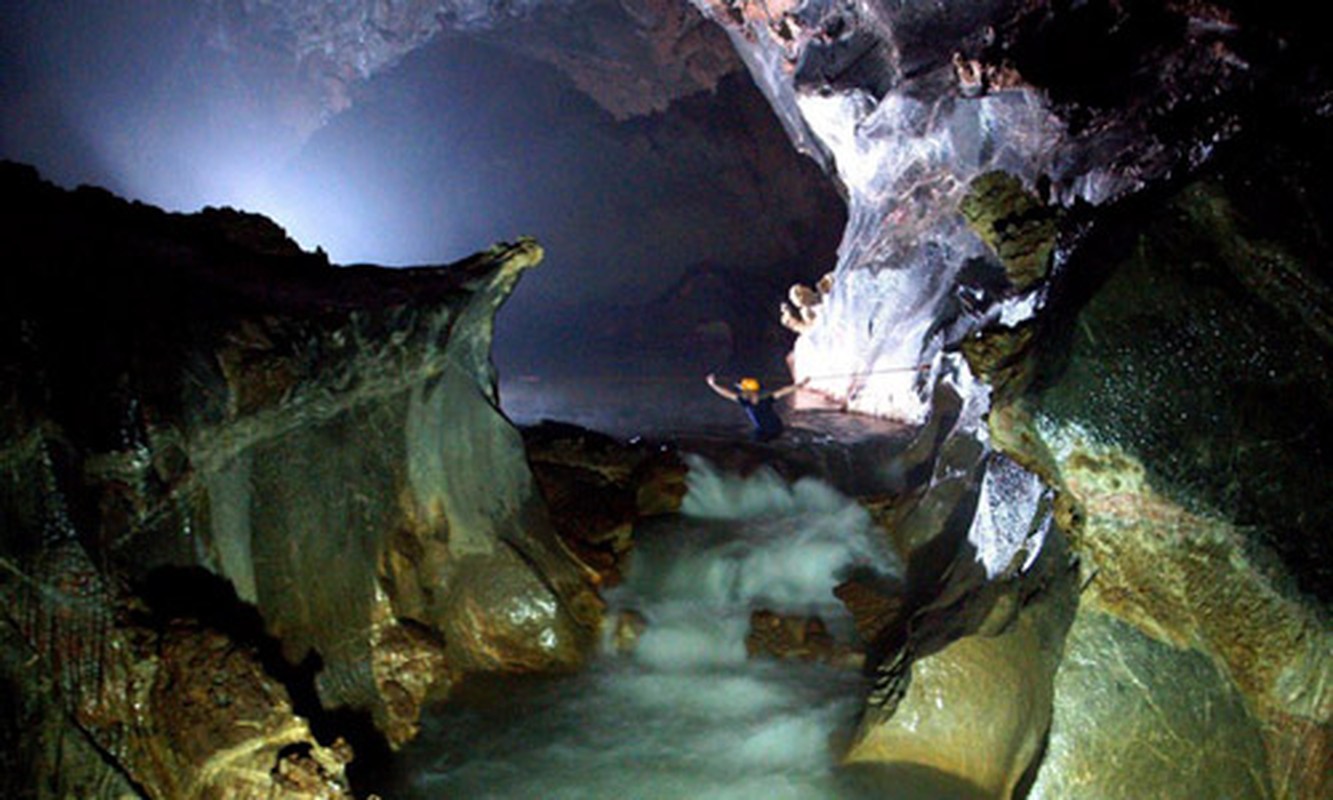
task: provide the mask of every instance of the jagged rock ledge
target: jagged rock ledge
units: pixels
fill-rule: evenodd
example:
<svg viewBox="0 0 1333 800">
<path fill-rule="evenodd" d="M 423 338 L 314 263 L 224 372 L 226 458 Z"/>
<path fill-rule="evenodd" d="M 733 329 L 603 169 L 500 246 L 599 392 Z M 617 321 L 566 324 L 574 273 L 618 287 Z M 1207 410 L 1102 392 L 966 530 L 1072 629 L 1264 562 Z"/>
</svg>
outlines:
<svg viewBox="0 0 1333 800">
<path fill-rule="evenodd" d="M 331 266 L 321 253 L 304 253 L 269 219 L 226 209 L 173 215 L 93 189 L 59 190 L 23 166 L 0 164 L 8 269 L 0 319 L 0 588 L 5 604 L 1 677 L 12 700 L 1 728 L 25 746 L 6 750 L 8 796 L 27 796 L 40 774 L 56 795 L 93 793 L 92 785 L 155 797 L 337 797 L 350 753 L 328 730 L 317 741 L 303 717 L 341 709 L 367 715 L 383 741 L 396 746 L 414 735 L 421 705 L 470 673 L 567 669 L 581 664 L 602 613 L 589 573 L 558 541 L 525 461 L 521 436 L 498 411 L 489 351 L 494 313 L 542 250 L 531 240 L 500 246 L 448 267 L 395 270 Z M 206 615 L 219 620 L 257 608 L 262 630 L 250 644 L 233 641 L 179 601 L 147 609 L 143 587 L 190 574 L 219 576 L 234 594 Z M 308 692 L 282 685 L 259 652 L 274 639 L 286 672 L 314 680 Z M 211 670 L 237 676 L 245 691 L 194 685 Z"/>
</svg>

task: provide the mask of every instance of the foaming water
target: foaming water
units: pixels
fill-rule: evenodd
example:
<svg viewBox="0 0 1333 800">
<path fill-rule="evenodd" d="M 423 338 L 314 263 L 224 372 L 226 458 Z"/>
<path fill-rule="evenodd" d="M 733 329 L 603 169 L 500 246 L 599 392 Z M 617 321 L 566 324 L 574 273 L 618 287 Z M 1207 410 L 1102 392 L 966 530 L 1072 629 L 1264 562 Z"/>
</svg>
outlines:
<svg viewBox="0 0 1333 800">
<path fill-rule="evenodd" d="M 858 568 L 894 573 L 897 568 L 861 507 L 815 480 L 789 484 L 765 470 L 746 478 L 721 473 L 701 459 L 691 459 L 690 488 L 681 515 L 649 526 L 639 534 L 626 583 L 607 595 L 612 614 L 633 609 L 648 623 L 630 655 L 607 652 L 579 676 L 506 686 L 485 702 L 450 707 L 431 717 L 406 756 L 414 775 L 403 796 L 427 798 L 858 798 L 870 796 L 856 777 L 834 768 L 836 741 L 852 727 L 865 687 L 857 671 L 810 664 L 747 659 L 744 642 L 753 609 L 820 615 L 836 633 L 849 630 L 848 618 L 831 591 L 846 570 Z"/>
</svg>

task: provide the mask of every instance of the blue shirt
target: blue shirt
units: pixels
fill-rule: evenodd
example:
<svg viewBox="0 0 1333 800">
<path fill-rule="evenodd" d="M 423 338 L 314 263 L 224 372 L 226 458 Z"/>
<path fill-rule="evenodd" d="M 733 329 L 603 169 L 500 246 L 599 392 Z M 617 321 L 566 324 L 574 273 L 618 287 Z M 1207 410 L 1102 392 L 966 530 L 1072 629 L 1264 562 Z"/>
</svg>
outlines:
<svg viewBox="0 0 1333 800">
<path fill-rule="evenodd" d="M 784 425 L 774 408 L 774 400 L 771 396 L 761 397 L 757 402 L 751 402 L 742 395 L 737 397 L 737 402 L 742 406 L 754 427 L 752 435 L 756 441 L 769 441 L 781 435 L 784 429 Z"/>
</svg>

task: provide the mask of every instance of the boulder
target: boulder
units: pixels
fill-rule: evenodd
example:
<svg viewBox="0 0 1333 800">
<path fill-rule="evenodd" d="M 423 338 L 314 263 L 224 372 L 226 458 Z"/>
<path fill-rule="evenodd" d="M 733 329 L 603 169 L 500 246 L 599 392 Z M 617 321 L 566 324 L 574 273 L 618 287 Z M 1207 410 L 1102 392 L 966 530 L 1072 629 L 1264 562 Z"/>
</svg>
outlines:
<svg viewBox="0 0 1333 800">
<path fill-rule="evenodd" d="M 596 574 L 599 584 L 612 587 L 620 582 L 631 547 L 634 524 L 643 517 L 676 512 L 686 492 L 686 465 L 672 448 L 637 442 L 628 445 L 612 437 L 569 424 L 546 421 L 523 430 L 525 447 L 538 487 L 551 511 L 552 521 L 563 542 Z"/>
<path fill-rule="evenodd" d="M 922 609 L 912 621 L 912 636 L 897 654 L 880 665 L 876 689 L 843 760 L 845 764 L 873 766 L 887 780 L 919 774 L 938 775 L 936 780 L 964 787 L 963 796 L 1008 799 L 1039 761 L 1051 720 L 1054 678 L 1072 611 L 1071 583 L 1059 563 L 1063 548 L 1053 546 L 1032 573 L 967 591 L 958 606 Z M 989 611 L 963 635 L 945 643 L 949 630 L 970 618 L 989 605 Z"/>
<path fill-rule="evenodd" d="M 847 668 L 860 668 L 864 662 L 864 655 L 845 643 L 837 641 L 820 617 L 812 616 L 779 614 L 768 610 L 756 610 L 751 613 L 749 629 L 745 641 L 746 652 L 751 658 L 764 657 L 822 663 Z"/>
<path fill-rule="evenodd" d="M 1259 726 L 1246 708 L 1242 697 L 1203 653 L 1160 642 L 1106 612 L 1085 605 L 1078 613 L 1066 642 L 1065 658 L 1055 679 L 1054 718 L 1043 764 L 1029 797 L 1050 800 L 1075 797 L 1090 800 L 1153 797 L 1201 797 L 1262 798 L 1293 795 L 1288 791 L 1275 796 Z"/>
<path fill-rule="evenodd" d="M 1038 377 L 1022 397 L 990 416 L 994 436 L 1058 486 L 1086 587 L 1079 615 L 1094 614 L 1079 631 L 1107 646 L 1081 646 L 1067 678 L 1057 682 L 1057 710 L 1068 721 L 1061 756 L 1050 761 L 1040 777 L 1052 796 L 1117 797 L 1175 783 L 1203 797 L 1230 774 L 1237 796 L 1327 797 L 1333 709 L 1333 643 L 1327 621 L 1329 555 L 1326 537 L 1312 535 L 1329 515 L 1319 490 L 1333 473 L 1324 436 L 1330 416 L 1328 293 L 1305 260 L 1316 219 L 1272 212 L 1268 185 L 1285 181 L 1280 148 L 1266 144 L 1251 164 L 1237 165 L 1229 178 L 1192 181 L 1166 197 L 1121 208 L 1092 236 L 1061 291 L 1084 303 L 1063 319 L 1033 369 Z M 1119 750 L 1122 735 L 1160 743 L 1160 763 L 1146 763 Z M 1144 718 L 1097 725 L 1074 721 L 1138 710 Z"/>
</svg>

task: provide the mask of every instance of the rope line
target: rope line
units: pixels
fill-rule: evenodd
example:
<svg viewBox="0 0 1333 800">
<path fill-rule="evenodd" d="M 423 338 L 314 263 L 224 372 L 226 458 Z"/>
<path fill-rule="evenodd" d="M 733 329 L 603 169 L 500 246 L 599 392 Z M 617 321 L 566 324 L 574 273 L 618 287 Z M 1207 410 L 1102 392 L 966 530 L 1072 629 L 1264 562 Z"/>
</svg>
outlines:
<svg viewBox="0 0 1333 800">
<path fill-rule="evenodd" d="M 695 379 L 694 375 L 660 376 L 637 376 L 609 374 L 586 376 L 582 375 L 545 377 L 520 375 L 510 378 L 506 378 L 503 382 L 528 383 L 540 383 L 549 380 L 557 381 L 564 377 L 585 382 L 629 382 L 652 383 L 673 383 Z M 875 375 L 927 371 L 932 365 L 927 365 L 891 367 L 868 371 L 816 375 L 808 376 L 809 380 L 817 381 L 844 378 L 857 378 Z"/>
</svg>

